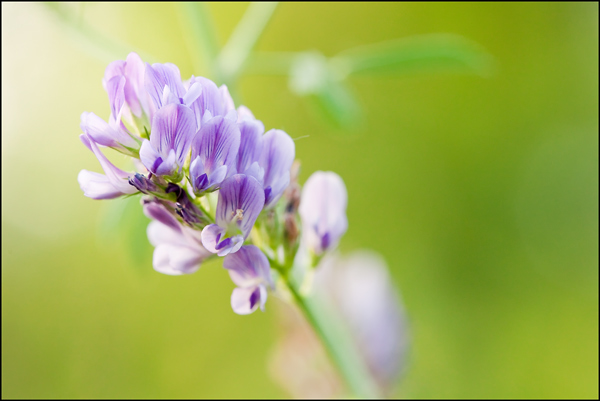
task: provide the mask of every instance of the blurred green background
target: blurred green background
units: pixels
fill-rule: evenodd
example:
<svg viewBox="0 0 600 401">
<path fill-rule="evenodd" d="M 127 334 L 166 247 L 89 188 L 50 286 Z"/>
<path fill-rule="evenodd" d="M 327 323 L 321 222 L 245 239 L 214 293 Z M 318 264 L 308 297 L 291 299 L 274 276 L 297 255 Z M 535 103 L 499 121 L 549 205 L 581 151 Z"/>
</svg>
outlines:
<svg viewBox="0 0 600 401">
<path fill-rule="evenodd" d="M 485 77 L 472 74 L 428 73 L 351 77 L 347 82 L 364 113 L 363 125 L 339 129 L 321 119 L 307 101 L 290 93 L 286 76 L 243 76 L 238 93 L 267 128 L 285 129 L 292 137 L 309 136 L 296 142 L 296 153 L 302 164 L 302 182 L 315 170 L 334 170 L 343 177 L 349 190 L 349 230 L 341 244 L 342 251 L 368 247 L 384 255 L 402 295 L 410 319 L 412 346 L 405 374 L 394 394 L 399 397 L 598 398 L 598 3 L 460 3 L 284 4 L 278 7 L 256 47 L 262 51 L 319 51 L 328 57 L 351 47 L 419 34 L 456 33 L 481 44 L 496 60 L 495 74 Z M 276 335 L 274 308 L 248 316 L 235 316 L 228 303 L 233 284 L 218 262 L 208 263 L 192 276 L 172 277 L 156 273 L 151 266 L 152 248 L 144 238 L 144 222 L 136 208 L 120 208 L 119 201 L 95 201 L 84 197 L 75 180 L 80 169 L 102 171 L 94 156 L 78 141 L 80 113 L 89 110 L 107 119 L 110 110 L 101 81 L 107 61 L 77 39 L 52 11 L 40 4 L 2 4 L 2 398 L 112 397 L 281 397 L 286 395 L 269 377 L 266 364 Z M 194 67 L 198 60 L 176 4 L 74 4 L 80 23 L 153 56 L 159 61 L 177 63 L 184 78 L 207 73 Z M 248 4 L 209 4 L 220 44 L 224 44 Z M 115 230 L 116 209 L 134 223 Z"/>
</svg>

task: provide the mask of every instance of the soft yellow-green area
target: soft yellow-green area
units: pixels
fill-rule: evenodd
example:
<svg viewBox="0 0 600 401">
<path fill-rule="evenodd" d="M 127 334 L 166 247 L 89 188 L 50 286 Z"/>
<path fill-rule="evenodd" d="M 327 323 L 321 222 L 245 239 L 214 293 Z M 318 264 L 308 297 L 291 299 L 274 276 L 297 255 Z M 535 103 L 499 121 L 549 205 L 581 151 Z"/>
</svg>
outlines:
<svg viewBox="0 0 600 401">
<path fill-rule="evenodd" d="M 302 162 L 302 183 L 315 170 L 334 170 L 344 178 L 349 192 L 349 230 L 341 244 L 342 251 L 369 247 L 386 257 L 410 318 L 412 346 L 405 376 L 399 382 L 395 396 L 422 398 L 504 397 L 598 398 L 598 5 L 593 3 L 317 4 L 280 4 L 256 48 L 263 51 L 319 50 L 328 57 L 348 48 L 416 34 L 455 32 L 483 45 L 496 59 L 497 69 L 491 77 L 449 73 L 350 77 L 350 84 L 364 112 L 365 124 L 350 130 L 335 128 L 320 120 L 306 100 L 290 94 L 285 76 L 243 76 L 239 95 L 268 128 L 281 128 L 296 139 L 296 154 Z M 144 221 L 129 207 L 120 216 L 138 221 L 124 232 L 99 223 L 114 216 L 119 208 L 83 197 L 76 180 L 79 169 L 101 171 L 97 160 L 79 141 L 79 114 L 89 110 L 107 119 L 110 108 L 100 82 L 107 62 L 79 40 L 43 4 L 2 4 L 2 398 L 118 398 L 281 397 L 286 395 L 270 379 L 266 365 L 276 334 L 276 317 L 269 301 L 266 312 L 239 317 L 230 310 L 229 299 L 233 284 L 218 261 L 203 266 L 196 274 L 179 278 L 162 275 L 151 269 L 152 248 L 144 238 Z M 82 23 L 129 44 L 161 61 L 177 63 L 184 77 L 206 73 L 186 33 L 176 4 L 71 4 Z M 210 4 L 220 44 L 224 44 L 247 4 Z"/>
</svg>

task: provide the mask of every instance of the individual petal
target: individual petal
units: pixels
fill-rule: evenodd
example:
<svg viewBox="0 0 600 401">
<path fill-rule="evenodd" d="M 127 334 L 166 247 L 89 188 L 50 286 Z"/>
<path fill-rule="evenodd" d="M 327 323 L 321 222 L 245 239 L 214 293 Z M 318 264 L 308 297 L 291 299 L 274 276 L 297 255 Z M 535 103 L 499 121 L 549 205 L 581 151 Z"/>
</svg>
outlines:
<svg viewBox="0 0 600 401">
<path fill-rule="evenodd" d="M 161 155 L 154 149 L 149 140 L 144 139 L 141 146 L 139 154 L 140 154 L 140 159 L 143 165 L 152 173 L 156 174 L 156 167 L 163 162 Z"/>
<path fill-rule="evenodd" d="M 259 248 L 253 245 L 247 245 L 241 247 L 237 252 L 227 255 L 223 262 L 223 267 L 228 270 L 232 280 L 237 286 L 246 288 L 254 286 L 261 283 L 266 283 L 271 284 L 270 266 L 268 260 Z"/>
<path fill-rule="evenodd" d="M 199 269 L 200 265 L 205 256 L 196 250 L 188 247 L 169 244 L 162 244 L 155 247 L 153 258 L 153 266 L 155 270 L 161 273 L 169 275 L 176 275 L 189 274 L 193 273 Z"/>
<path fill-rule="evenodd" d="M 124 75 L 125 71 L 126 61 L 122 60 L 117 60 L 110 63 L 107 67 L 102 82 L 104 89 L 108 91 L 108 86 L 107 84 L 110 79 L 116 76 L 120 76 Z"/>
<path fill-rule="evenodd" d="M 202 230 L 201 237 L 203 246 L 211 253 L 215 253 L 219 252 L 216 247 L 226 232 L 226 229 L 216 224 L 212 224 L 207 226 Z"/>
<path fill-rule="evenodd" d="M 178 220 L 167 210 L 164 206 L 157 202 L 145 202 L 143 206 L 143 211 L 146 216 L 161 223 L 164 226 L 172 230 L 176 235 L 182 235 L 182 227 Z M 150 239 L 150 226 L 148 229 L 148 235 Z M 150 242 L 154 245 L 156 245 L 151 238 Z M 163 240 L 158 242 L 168 242 Z"/>
<path fill-rule="evenodd" d="M 232 293 L 231 298 L 231 305 L 234 312 L 238 314 L 243 315 L 249 314 L 255 311 L 261 303 L 261 292 L 259 286 L 244 288 L 235 288 Z"/>
<path fill-rule="evenodd" d="M 163 102 L 163 95 L 165 86 L 168 86 L 175 99 L 179 99 L 183 97 L 185 93 L 185 90 L 182 83 L 179 70 L 174 64 L 168 63 L 162 64 L 156 63 L 152 65 L 146 62 L 145 74 L 144 78 L 146 91 L 147 91 L 156 108 L 159 109 L 166 105 Z"/>
<path fill-rule="evenodd" d="M 183 98 L 183 104 L 190 106 L 200 95 L 202 91 L 202 86 L 198 83 L 197 82 L 190 85 Z"/>
<path fill-rule="evenodd" d="M 347 204 L 347 192 L 343 181 L 336 173 L 317 171 L 308 179 L 303 189 L 299 208 L 303 229 L 303 239 L 307 248 L 316 254 L 320 254 L 330 248 L 335 246 L 347 228 L 346 208 Z"/>
<path fill-rule="evenodd" d="M 253 177 L 241 174 L 236 174 L 224 181 L 221 185 L 217 206 L 216 215 L 216 221 L 219 226 L 229 228 L 234 225 L 242 232 L 244 239 L 248 236 L 254 224 L 264 205 L 264 193 L 262 187 L 258 181 Z"/>
<path fill-rule="evenodd" d="M 237 124 L 228 120 L 221 116 L 217 116 L 203 124 L 200 130 L 193 140 L 192 147 L 192 160 L 196 160 L 197 156 L 201 158 L 204 171 L 209 177 L 214 171 L 223 166 L 230 166 L 235 168 L 235 160 L 240 144 L 240 132 Z M 197 179 L 193 175 L 192 180 Z"/>
<path fill-rule="evenodd" d="M 80 137 L 81 141 L 93 152 L 99 161 L 108 179 L 115 189 L 119 191 L 123 194 L 129 194 L 137 192 L 137 189 L 132 186 L 128 183 L 128 179 L 131 174 L 120 169 L 113 165 L 99 149 L 95 142 L 90 137 L 83 133 Z"/>
<path fill-rule="evenodd" d="M 170 150 L 175 150 L 176 162 L 180 168 L 183 165 L 188 154 L 192 140 L 196 132 L 194 117 L 193 113 L 188 107 L 177 104 L 169 104 L 157 111 L 154 115 L 150 140 L 151 145 L 164 160 L 169 157 Z M 147 169 L 150 166 L 146 165 Z"/>
<path fill-rule="evenodd" d="M 262 153 L 264 126 L 259 120 L 245 120 L 238 124 L 240 131 L 240 144 L 237 158 L 236 169 L 238 173 L 244 174 L 246 171 L 253 163 L 258 161 Z"/>
<path fill-rule="evenodd" d="M 149 116 L 148 98 L 144 84 L 144 77 L 145 67 L 143 62 L 137 53 L 132 52 L 127 56 L 124 70 L 124 74 L 127 80 L 124 89 L 125 99 L 134 115 L 135 115 L 139 118 L 144 110 Z"/>
<path fill-rule="evenodd" d="M 242 105 L 238 107 L 237 111 L 238 119 L 238 123 L 244 121 L 248 120 L 252 121 L 256 120 L 253 114 L 250 110 L 250 109 L 243 105 Z M 264 131 L 264 126 L 263 129 Z"/>
<path fill-rule="evenodd" d="M 224 113 L 226 114 L 231 111 L 236 109 L 235 108 L 234 102 L 228 90 L 227 86 L 223 84 L 219 88 L 224 107 Z"/>
<path fill-rule="evenodd" d="M 266 198 L 265 207 L 271 207 L 276 203 L 289 183 L 290 179 L 290 169 L 295 156 L 295 146 L 293 141 L 288 134 L 280 130 L 272 129 L 265 134 L 263 138 L 263 148 L 259 162 L 260 166 L 264 169 L 264 173 L 263 186 L 265 189 Z"/>
<path fill-rule="evenodd" d="M 116 76 L 107 81 L 107 91 L 109 99 L 109 103 L 111 107 L 111 113 L 114 118 L 116 122 L 120 122 L 120 118 L 125 101 L 125 95 L 124 91 L 126 80 L 125 76 Z"/>
<path fill-rule="evenodd" d="M 259 183 L 263 182 L 264 175 L 264 171 L 257 162 L 253 162 L 248 169 L 245 170 L 244 174 L 256 178 Z"/>
<path fill-rule="evenodd" d="M 101 118 L 91 112 L 83 112 L 81 116 L 81 122 L 80 126 L 83 132 L 87 134 L 98 144 L 110 147 L 119 148 L 122 146 L 130 148 L 137 149 L 139 146 L 138 142 L 131 137 L 126 131 L 117 126 L 111 126 Z"/>
<path fill-rule="evenodd" d="M 110 181 L 107 176 L 102 174 L 85 170 L 81 170 L 78 176 L 78 180 L 80 187 L 84 193 L 84 196 L 97 200 L 108 199 L 112 199 L 124 194 L 121 191 L 115 188 Z"/>
<path fill-rule="evenodd" d="M 214 82 L 204 77 L 193 77 L 190 81 L 190 87 L 197 83 L 201 85 L 202 89 L 200 94 L 192 104 L 191 107 L 196 116 L 197 127 L 201 127 L 202 122 L 206 113 L 209 111 L 211 116 L 222 116 L 227 112 L 223 101 L 222 94 Z"/>
</svg>

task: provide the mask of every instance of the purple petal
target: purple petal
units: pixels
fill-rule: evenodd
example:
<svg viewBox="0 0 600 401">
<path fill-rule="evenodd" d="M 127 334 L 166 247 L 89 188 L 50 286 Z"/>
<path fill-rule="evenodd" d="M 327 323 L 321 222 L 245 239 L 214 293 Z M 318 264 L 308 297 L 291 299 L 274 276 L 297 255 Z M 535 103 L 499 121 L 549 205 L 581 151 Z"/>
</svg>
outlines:
<svg viewBox="0 0 600 401">
<path fill-rule="evenodd" d="M 137 189 L 128 184 L 128 178 L 131 174 L 120 169 L 113 165 L 99 149 L 93 140 L 85 134 L 81 134 L 80 137 L 81 141 L 94 153 L 101 165 L 108 179 L 115 189 L 119 191 L 123 194 L 129 194 L 137 192 Z"/>
<path fill-rule="evenodd" d="M 271 191 L 268 198 L 265 203 L 265 207 L 271 207 L 276 203 L 289 183 L 290 177 L 290 169 L 295 156 L 295 146 L 293 140 L 283 131 L 274 129 L 267 132 L 263 138 L 263 148 L 259 163 L 264 170 L 263 188 L 271 187 Z"/>
<path fill-rule="evenodd" d="M 124 194 L 114 187 L 106 175 L 85 170 L 81 170 L 78 176 L 78 180 L 80 187 L 84 193 L 84 196 L 97 200 L 108 199 L 112 199 Z"/>
<path fill-rule="evenodd" d="M 216 220 L 218 225 L 222 227 L 228 227 L 235 222 L 243 234 L 244 240 L 248 236 L 254 224 L 264 205 L 264 193 L 261 185 L 255 178 L 241 174 L 237 174 L 227 179 L 221 184 L 216 213 Z"/>
<path fill-rule="evenodd" d="M 140 146 L 125 130 L 119 128 L 119 126 L 112 127 L 102 119 L 91 112 L 83 112 L 81 116 L 81 121 L 80 126 L 83 132 L 87 134 L 99 145 L 111 147 L 120 147 L 120 145 L 131 148 L 136 149 Z"/>
<path fill-rule="evenodd" d="M 193 112 L 187 106 L 173 104 L 169 104 L 156 112 L 153 119 L 150 141 L 151 145 L 164 160 L 168 158 L 171 150 L 175 151 L 176 162 L 180 168 L 183 165 L 188 154 L 193 137 L 196 132 Z"/>
<path fill-rule="evenodd" d="M 117 60 L 110 63 L 107 67 L 102 82 L 104 89 L 108 91 L 108 81 L 114 77 L 124 75 L 125 69 L 126 61 L 122 60 Z"/>
<path fill-rule="evenodd" d="M 200 127 L 204 116 L 207 111 L 210 112 L 211 117 L 224 115 L 226 111 L 221 92 L 213 81 L 203 77 L 193 77 L 190 81 L 190 87 L 196 83 L 201 84 L 202 90 L 200 96 L 192 103 L 191 107 L 195 114 L 196 118 L 197 126 Z"/>
<path fill-rule="evenodd" d="M 259 120 L 246 120 L 238 124 L 240 131 L 240 144 L 237 159 L 236 168 L 238 173 L 244 174 L 254 162 L 258 161 L 261 155 L 263 144 L 262 134 L 264 133 L 264 125 Z"/>
<path fill-rule="evenodd" d="M 270 266 L 267 258 L 255 245 L 247 245 L 241 247 L 237 252 L 227 255 L 223 262 L 223 267 L 227 269 L 233 282 L 240 287 L 250 287 L 262 282 L 271 283 Z"/>
<path fill-rule="evenodd" d="M 347 193 L 343 181 L 336 173 L 317 171 L 309 178 L 303 188 L 299 210 L 302 221 L 303 231 L 303 239 L 306 245 L 312 252 L 319 254 L 336 244 L 347 229 L 346 209 L 347 205 Z"/>
<path fill-rule="evenodd" d="M 126 101 L 133 113 L 139 118 L 144 110 L 149 115 L 148 100 L 144 84 L 144 75 L 145 67 L 143 62 L 137 53 L 132 52 L 127 56 L 124 74 L 127 80 L 124 90 Z"/>
<path fill-rule="evenodd" d="M 205 256 L 197 250 L 187 247 L 168 244 L 162 244 L 155 248 L 153 256 L 153 266 L 155 270 L 161 273 L 169 275 L 174 275 L 191 274 L 198 270 L 202 261 L 204 260 Z"/>
<path fill-rule="evenodd" d="M 159 109 L 166 105 L 163 102 L 163 94 L 166 86 L 176 99 L 182 98 L 184 96 L 185 92 L 181 79 L 179 69 L 173 64 L 169 63 L 161 64 L 157 63 L 152 65 L 146 62 L 145 75 L 145 87 L 156 108 Z"/>
<path fill-rule="evenodd" d="M 259 286 L 247 288 L 235 288 L 232 293 L 231 298 L 231 305 L 234 312 L 238 314 L 243 315 L 249 314 L 253 312 L 258 308 L 261 297 L 261 292 Z"/>
<path fill-rule="evenodd" d="M 126 80 L 125 76 L 116 76 L 107 81 L 107 89 L 112 116 L 114 117 L 117 122 L 119 122 L 122 109 L 125 103 L 125 95 L 124 91 Z"/>
<path fill-rule="evenodd" d="M 207 226 L 203 229 L 201 234 L 202 242 L 203 246 L 209 251 L 213 253 L 217 253 L 219 251 L 215 248 L 220 240 L 226 232 L 226 229 L 221 227 L 216 224 L 212 224 Z"/>
<path fill-rule="evenodd" d="M 236 109 L 235 108 L 234 102 L 228 90 L 227 86 L 223 84 L 223 85 L 219 88 L 224 107 L 224 114 L 226 114 L 231 111 Z"/>
<path fill-rule="evenodd" d="M 157 202 L 148 202 L 143 205 L 143 211 L 146 216 L 161 223 L 163 225 L 171 229 L 176 233 L 180 234 L 182 230 L 181 224 L 179 222 L 166 208 Z"/>
<path fill-rule="evenodd" d="M 217 116 L 205 123 L 193 140 L 192 147 L 192 160 L 194 160 L 199 156 L 202 160 L 204 171 L 209 175 L 221 166 L 231 166 L 235 167 L 235 160 L 240 144 L 240 132 L 237 124 L 228 120 L 223 117 Z"/>
<path fill-rule="evenodd" d="M 237 111 L 238 119 L 238 123 L 247 120 L 252 121 L 256 120 L 252 112 L 245 106 L 242 105 L 238 107 Z M 263 127 L 263 132 L 264 130 L 264 125 Z"/>
</svg>

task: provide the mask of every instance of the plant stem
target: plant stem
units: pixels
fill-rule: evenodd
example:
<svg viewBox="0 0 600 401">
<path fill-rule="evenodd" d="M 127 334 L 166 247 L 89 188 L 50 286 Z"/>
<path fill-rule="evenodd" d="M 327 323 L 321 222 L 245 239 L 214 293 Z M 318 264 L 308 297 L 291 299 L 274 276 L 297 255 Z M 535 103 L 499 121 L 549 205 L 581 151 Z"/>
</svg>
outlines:
<svg viewBox="0 0 600 401">
<path fill-rule="evenodd" d="M 221 71 L 223 80 L 230 86 L 235 81 L 248 57 L 271 17 L 277 5 L 277 2 L 270 3 L 256 2 L 249 5 L 247 10 L 241 20 L 236 27 L 218 57 L 217 62 L 217 68 Z"/>
<path fill-rule="evenodd" d="M 303 297 L 290 280 L 286 279 L 287 286 L 293 295 L 296 302 L 322 342 L 324 347 L 341 374 L 354 396 L 358 398 L 379 398 L 379 392 L 351 339 L 348 332 L 334 314 L 330 312 L 324 299 L 316 299 L 312 297 Z"/>
</svg>

